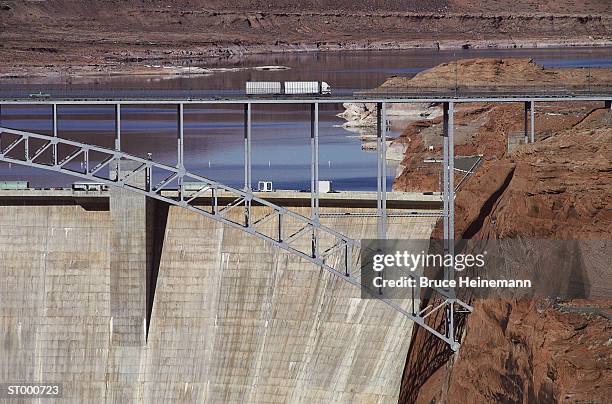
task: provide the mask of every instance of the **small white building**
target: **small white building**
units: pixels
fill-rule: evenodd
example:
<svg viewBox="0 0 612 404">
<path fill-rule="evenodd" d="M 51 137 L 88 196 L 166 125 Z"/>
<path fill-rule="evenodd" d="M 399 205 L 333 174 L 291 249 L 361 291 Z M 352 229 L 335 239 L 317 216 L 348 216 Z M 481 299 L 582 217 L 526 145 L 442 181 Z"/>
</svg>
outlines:
<svg viewBox="0 0 612 404">
<path fill-rule="evenodd" d="M 271 181 L 258 181 L 258 189 L 257 187 L 258 192 L 272 192 L 273 190 L 273 185 Z"/>
<path fill-rule="evenodd" d="M 326 180 L 319 180 L 318 183 L 318 187 L 319 193 L 328 193 L 332 192 L 332 181 Z"/>
</svg>

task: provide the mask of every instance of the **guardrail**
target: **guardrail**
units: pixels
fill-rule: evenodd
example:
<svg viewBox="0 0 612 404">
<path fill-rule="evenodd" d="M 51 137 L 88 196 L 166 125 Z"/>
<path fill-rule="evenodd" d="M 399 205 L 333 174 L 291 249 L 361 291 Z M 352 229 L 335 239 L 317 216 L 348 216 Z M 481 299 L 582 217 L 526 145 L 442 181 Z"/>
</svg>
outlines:
<svg viewBox="0 0 612 404">
<path fill-rule="evenodd" d="M 464 86 L 460 85 L 453 87 L 420 86 L 418 87 L 379 87 L 374 89 L 355 92 L 355 96 L 413 97 L 417 98 L 422 97 L 476 98 L 481 98 L 502 96 L 507 97 L 561 97 L 584 96 L 612 96 L 612 84 L 584 85 L 573 85 L 553 86 L 537 84 L 531 85 L 499 85 L 477 86 Z"/>
<path fill-rule="evenodd" d="M 340 98 L 344 99 L 391 98 L 464 98 L 551 97 L 612 97 L 612 84 L 558 85 L 554 86 L 535 83 L 530 85 L 519 84 L 510 86 L 502 85 L 478 86 L 463 86 L 393 87 L 381 87 L 352 92 L 345 89 L 332 90 L 331 95 L 309 94 L 290 95 L 284 94 L 269 94 L 247 95 L 243 89 L 230 90 L 178 89 L 169 90 L 161 89 L 91 87 L 80 87 L 49 85 L 13 85 L 0 87 L 0 99 L 9 100 L 22 100 L 26 99 L 34 101 L 55 100 L 83 100 L 102 99 L 106 100 L 159 99 L 235 99 L 313 99 Z"/>
</svg>

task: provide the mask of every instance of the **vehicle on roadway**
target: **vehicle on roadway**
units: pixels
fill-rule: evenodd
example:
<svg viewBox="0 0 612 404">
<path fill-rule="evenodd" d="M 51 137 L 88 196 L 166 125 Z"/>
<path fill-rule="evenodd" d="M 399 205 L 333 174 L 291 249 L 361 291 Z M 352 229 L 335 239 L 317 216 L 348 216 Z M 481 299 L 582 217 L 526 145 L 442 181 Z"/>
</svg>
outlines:
<svg viewBox="0 0 612 404">
<path fill-rule="evenodd" d="M 50 98 L 50 94 L 46 93 L 42 93 L 40 90 L 38 93 L 33 93 L 29 94 L 29 97 L 32 98 Z"/>
<path fill-rule="evenodd" d="M 331 88 L 329 84 L 323 81 L 296 81 L 274 82 L 261 82 L 247 81 L 246 83 L 245 90 L 246 95 L 331 95 Z"/>
</svg>

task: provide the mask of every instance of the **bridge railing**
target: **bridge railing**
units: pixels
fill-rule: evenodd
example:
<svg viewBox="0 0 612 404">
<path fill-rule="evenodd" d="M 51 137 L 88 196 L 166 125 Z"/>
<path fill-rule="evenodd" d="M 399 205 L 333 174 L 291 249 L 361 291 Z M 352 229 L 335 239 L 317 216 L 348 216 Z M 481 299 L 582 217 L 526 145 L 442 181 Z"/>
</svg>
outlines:
<svg viewBox="0 0 612 404">
<path fill-rule="evenodd" d="M 228 90 L 206 89 L 148 89 L 124 87 L 116 88 L 105 86 L 79 86 L 15 84 L 0 86 L 0 99 L 11 100 L 21 100 L 26 99 L 42 101 L 47 100 L 128 100 L 133 99 L 156 100 L 177 99 L 192 100 L 207 99 L 247 99 L 251 98 L 264 99 L 289 99 L 293 98 L 311 99 L 341 98 L 346 99 L 383 97 L 388 98 L 475 98 L 502 97 L 566 97 L 593 96 L 612 97 L 612 83 L 607 84 L 597 83 L 551 85 L 534 82 L 532 83 L 517 83 L 513 85 L 500 85 L 496 84 L 473 86 L 459 84 L 454 86 L 408 86 L 398 87 L 386 86 L 353 92 L 342 89 L 332 89 L 331 95 L 265 95 L 261 94 L 248 96 L 243 89 Z"/>
<path fill-rule="evenodd" d="M 612 84 L 546 85 L 535 82 L 531 84 L 501 85 L 493 84 L 489 85 L 469 86 L 460 84 L 456 86 L 415 86 L 405 87 L 383 86 L 370 90 L 356 92 L 355 96 L 382 96 L 391 98 L 398 97 L 413 97 L 417 98 L 430 97 L 468 98 L 507 97 L 563 97 L 586 96 L 612 96 Z"/>
</svg>

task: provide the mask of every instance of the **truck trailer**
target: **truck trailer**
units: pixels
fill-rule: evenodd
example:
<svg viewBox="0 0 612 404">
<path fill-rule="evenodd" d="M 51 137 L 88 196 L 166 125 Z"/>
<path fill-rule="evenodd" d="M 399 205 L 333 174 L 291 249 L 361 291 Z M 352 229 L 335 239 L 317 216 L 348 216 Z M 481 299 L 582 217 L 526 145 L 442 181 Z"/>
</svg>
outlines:
<svg viewBox="0 0 612 404">
<path fill-rule="evenodd" d="M 296 81 L 274 82 L 252 82 L 246 82 L 245 91 L 246 95 L 327 95 L 331 94 L 331 88 L 328 83 L 316 81 Z"/>
</svg>

